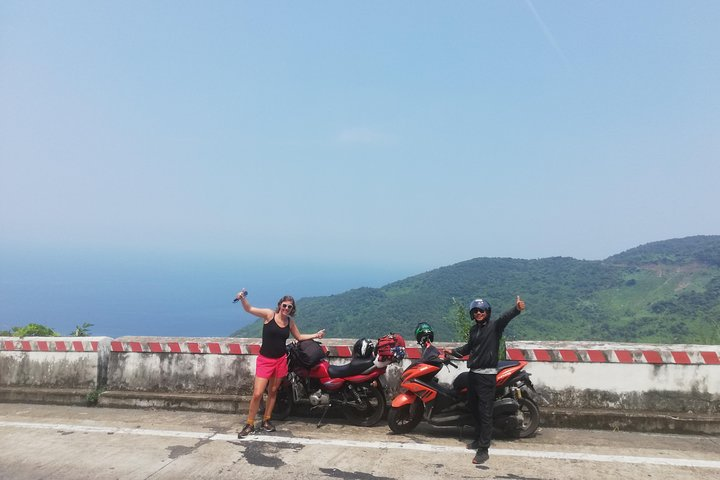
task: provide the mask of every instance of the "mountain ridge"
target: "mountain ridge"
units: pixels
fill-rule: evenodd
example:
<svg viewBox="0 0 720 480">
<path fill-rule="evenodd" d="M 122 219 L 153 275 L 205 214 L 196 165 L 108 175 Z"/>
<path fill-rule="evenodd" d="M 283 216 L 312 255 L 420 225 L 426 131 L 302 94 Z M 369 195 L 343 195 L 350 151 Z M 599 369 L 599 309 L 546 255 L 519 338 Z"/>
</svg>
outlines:
<svg viewBox="0 0 720 480">
<path fill-rule="evenodd" d="M 430 322 L 436 333 L 436 341 L 462 340 L 462 322 L 471 323 L 464 308 L 474 298 L 481 297 L 491 302 L 494 316 L 513 306 L 516 294 L 527 302 L 527 310 L 510 324 L 504 333 L 508 340 L 571 340 L 620 341 L 648 343 L 720 343 L 720 236 L 700 235 L 647 243 L 599 261 L 579 260 L 569 257 L 550 257 L 532 260 L 494 257 L 480 257 L 441 267 L 375 288 L 361 287 L 331 296 L 302 298 L 297 301 L 298 311 L 297 320 L 302 332 L 325 327 L 328 336 L 345 338 L 376 337 L 392 331 L 412 339 L 414 327 L 420 321 Z M 232 336 L 260 337 L 261 325 L 259 321 L 234 332 Z"/>
</svg>

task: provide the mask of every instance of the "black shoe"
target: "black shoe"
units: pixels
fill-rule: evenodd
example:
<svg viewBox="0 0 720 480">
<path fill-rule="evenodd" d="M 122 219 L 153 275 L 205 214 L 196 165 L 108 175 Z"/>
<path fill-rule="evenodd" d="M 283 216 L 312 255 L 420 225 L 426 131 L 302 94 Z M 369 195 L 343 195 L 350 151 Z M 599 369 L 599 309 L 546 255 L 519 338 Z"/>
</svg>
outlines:
<svg viewBox="0 0 720 480">
<path fill-rule="evenodd" d="M 472 461 L 473 464 L 481 464 L 487 461 L 489 458 L 488 450 L 486 449 L 478 449 L 475 456 Z"/>
<path fill-rule="evenodd" d="M 246 424 L 242 430 L 238 433 L 238 438 L 242 438 L 250 434 L 254 433 L 255 429 L 254 426 L 250 424 Z"/>
<path fill-rule="evenodd" d="M 262 429 L 267 432 L 272 432 L 276 431 L 276 429 L 269 420 L 264 420 L 261 426 Z"/>
<path fill-rule="evenodd" d="M 471 442 L 472 443 L 467 444 L 467 449 L 476 450 L 480 447 L 479 443 L 479 439 L 476 439 Z"/>
</svg>

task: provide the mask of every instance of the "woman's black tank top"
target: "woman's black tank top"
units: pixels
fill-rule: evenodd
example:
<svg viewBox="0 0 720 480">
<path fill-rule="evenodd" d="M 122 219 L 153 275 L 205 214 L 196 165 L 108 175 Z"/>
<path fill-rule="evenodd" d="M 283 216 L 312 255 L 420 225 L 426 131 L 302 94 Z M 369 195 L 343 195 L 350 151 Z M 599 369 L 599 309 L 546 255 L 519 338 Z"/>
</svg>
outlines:
<svg viewBox="0 0 720 480">
<path fill-rule="evenodd" d="M 286 354 L 286 342 L 289 337 L 290 332 L 289 327 L 289 323 L 282 329 L 278 324 L 273 316 L 273 319 L 263 325 L 262 344 L 260 350 L 260 354 L 269 358 L 280 358 Z"/>
</svg>

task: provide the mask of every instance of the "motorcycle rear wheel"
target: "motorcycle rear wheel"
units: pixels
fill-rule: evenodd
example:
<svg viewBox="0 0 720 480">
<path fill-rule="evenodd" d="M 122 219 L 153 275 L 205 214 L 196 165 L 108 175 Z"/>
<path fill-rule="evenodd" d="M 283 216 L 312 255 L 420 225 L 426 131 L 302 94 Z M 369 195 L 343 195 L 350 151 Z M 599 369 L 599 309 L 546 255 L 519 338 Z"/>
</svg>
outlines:
<svg viewBox="0 0 720 480">
<path fill-rule="evenodd" d="M 362 402 L 358 403 L 351 394 L 348 394 L 349 398 L 349 402 L 342 405 L 342 411 L 347 420 L 357 426 L 372 426 L 378 423 L 384 414 L 386 403 L 383 392 L 377 387 L 372 385 L 357 386 L 356 388 Z"/>
<path fill-rule="evenodd" d="M 388 414 L 388 424 L 391 430 L 396 433 L 401 434 L 407 433 L 411 431 L 419 424 L 423 417 L 424 407 L 420 399 L 416 399 L 412 404 L 410 404 L 395 408 L 391 408 Z"/>
<path fill-rule="evenodd" d="M 518 427 L 517 438 L 527 438 L 534 435 L 539 425 L 540 419 L 538 406 L 533 401 L 526 398 L 521 398 L 519 401 L 519 413 L 523 416 L 522 424 Z"/>
</svg>

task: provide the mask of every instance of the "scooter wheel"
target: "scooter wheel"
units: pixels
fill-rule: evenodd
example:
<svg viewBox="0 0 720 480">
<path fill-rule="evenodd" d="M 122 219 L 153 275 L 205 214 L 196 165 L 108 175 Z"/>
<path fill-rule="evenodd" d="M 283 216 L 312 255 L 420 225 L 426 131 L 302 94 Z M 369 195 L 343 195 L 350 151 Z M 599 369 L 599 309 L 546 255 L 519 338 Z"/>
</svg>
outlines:
<svg viewBox="0 0 720 480">
<path fill-rule="evenodd" d="M 519 399 L 519 412 L 522 416 L 522 423 L 519 427 L 517 437 L 520 438 L 527 438 L 535 434 L 540 422 L 539 409 L 537 405 L 532 401 L 525 398 Z"/>
<path fill-rule="evenodd" d="M 395 408 L 391 408 L 388 414 L 388 424 L 391 430 L 396 433 L 401 434 L 407 433 L 411 431 L 419 424 L 423 417 L 424 409 L 422 402 L 417 398 L 412 404 L 405 405 Z"/>
</svg>

